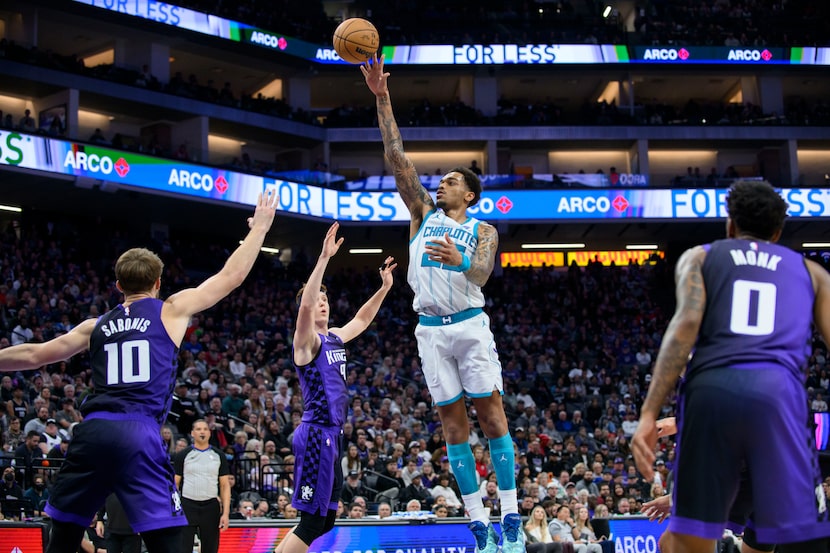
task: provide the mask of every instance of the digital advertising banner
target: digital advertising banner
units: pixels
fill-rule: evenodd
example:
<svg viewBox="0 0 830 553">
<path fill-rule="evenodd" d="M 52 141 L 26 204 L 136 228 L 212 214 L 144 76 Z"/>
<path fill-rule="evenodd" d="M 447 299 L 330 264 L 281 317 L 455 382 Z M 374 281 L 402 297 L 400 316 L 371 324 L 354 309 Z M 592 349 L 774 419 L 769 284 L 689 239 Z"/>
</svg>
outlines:
<svg viewBox="0 0 830 553">
<path fill-rule="evenodd" d="M 349 64 L 340 58 L 331 46 L 314 44 L 276 32 L 155 0 L 72 0 L 79 3 L 214 37 L 257 46 L 323 64 Z M 624 63 L 628 61 L 628 52 L 625 46 L 603 45 L 563 45 L 541 44 L 516 45 L 494 44 L 486 45 L 473 44 L 460 46 L 447 45 L 427 46 L 387 46 L 381 50 L 386 56 L 386 63 L 428 64 L 433 65 L 455 64 L 470 65 L 532 64 L 569 64 Z"/>
<path fill-rule="evenodd" d="M 259 193 L 272 188 L 278 190 L 281 210 L 293 215 L 348 222 L 374 222 L 407 223 L 411 215 L 396 191 L 345 191 L 239 172 L 82 143 L 0 130 L 0 168 L 23 168 L 82 179 L 115 187 L 174 196 L 184 199 L 217 202 L 239 207 L 254 205 Z M 467 211 L 473 216 L 488 221 L 524 222 L 560 220 L 613 220 L 726 218 L 726 189 L 590 188 L 582 189 L 484 189 L 478 203 Z M 779 190 L 789 205 L 790 217 L 830 218 L 830 188 L 789 188 Z"/>
<path fill-rule="evenodd" d="M 628 63 L 628 52 L 625 46 L 580 44 L 574 45 L 531 44 L 524 45 L 510 44 L 469 44 L 460 46 L 446 45 L 395 46 L 384 46 L 381 51 L 385 56 L 385 62 L 394 64 L 457 65 L 556 64 L 595 64 Z"/>
<path fill-rule="evenodd" d="M 790 63 L 796 65 L 830 65 L 830 48 L 824 47 L 792 47 L 790 50 Z"/>
<path fill-rule="evenodd" d="M 581 173 L 542 174 L 536 173 L 529 176 L 512 174 L 494 174 L 482 175 L 480 179 L 483 188 L 512 188 L 522 184 L 529 187 L 529 183 L 550 183 L 545 186 L 558 187 L 584 187 L 588 188 L 631 187 L 646 187 L 649 183 L 648 175 L 625 173 L 602 174 L 592 173 L 587 174 Z M 395 179 L 393 175 L 377 175 L 358 180 L 345 182 L 345 189 L 349 191 L 361 191 L 396 190 Z M 421 175 L 420 180 L 422 185 L 431 190 L 437 189 L 444 175 Z"/>
<path fill-rule="evenodd" d="M 154 0 L 72 0 L 78 3 L 171 26 L 181 29 L 214 37 L 257 46 L 320 63 L 332 63 L 347 64 L 334 51 L 331 47 L 322 46 L 239 22 Z"/>
<path fill-rule="evenodd" d="M 574 263 L 578 266 L 584 267 L 595 261 L 606 266 L 614 265 L 619 266 L 625 266 L 632 263 L 640 265 L 650 263 L 655 260 L 655 256 L 665 260 L 665 252 L 657 250 L 636 250 L 606 251 L 576 250 L 572 251 L 536 251 L 504 252 L 500 253 L 500 267 L 566 267 Z"/>
<path fill-rule="evenodd" d="M 760 65 L 771 64 L 790 64 L 790 59 L 785 54 L 785 48 L 768 47 L 758 47 L 698 46 L 668 47 L 642 46 L 632 46 L 631 63 L 688 64 L 755 64 Z"/>
<path fill-rule="evenodd" d="M 718 64 L 751 64 L 760 65 L 793 64 L 830 65 L 830 48 L 786 48 L 707 46 L 663 47 L 637 46 L 630 48 L 624 45 L 563 44 L 482 44 L 446 45 L 399 45 L 383 46 L 381 50 L 389 64 L 458 65 L 513 65 L 654 63 Z M 155 0 L 72 0 L 75 2 L 218 38 L 265 48 L 318 63 L 347 65 L 329 44 L 321 45 L 311 43 L 273 31 Z"/>
<path fill-rule="evenodd" d="M 308 553 L 475 553 L 476 549 L 473 537 L 465 521 L 437 521 L 433 520 L 390 523 L 382 522 L 375 524 L 365 521 L 352 525 L 337 524 L 333 530 L 312 542 Z M 666 527 L 640 517 L 617 517 L 609 520 L 611 540 L 615 542 L 615 553 L 658 553 L 657 541 Z M 221 535 L 219 553 L 271 553 L 290 527 L 231 527 Z"/>
<path fill-rule="evenodd" d="M 0 552 L 5 553 L 43 553 L 47 528 L 45 524 L 37 523 L 18 522 L 10 520 L 2 520 L 0 523 Z"/>
</svg>

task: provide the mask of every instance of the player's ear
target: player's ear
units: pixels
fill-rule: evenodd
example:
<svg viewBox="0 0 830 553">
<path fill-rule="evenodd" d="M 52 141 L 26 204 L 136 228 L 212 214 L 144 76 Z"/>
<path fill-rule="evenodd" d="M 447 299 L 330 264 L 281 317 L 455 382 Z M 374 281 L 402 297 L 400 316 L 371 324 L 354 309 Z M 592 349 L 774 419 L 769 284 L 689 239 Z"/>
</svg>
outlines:
<svg viewBox="0 0 830 553">
<path fill-rule="evenodd" d="M 737 232 L 737 228 L 732 218 L 727 216 L 726 226 L 727 236 L 729 238 L 734 238 Z"/>
</svg>

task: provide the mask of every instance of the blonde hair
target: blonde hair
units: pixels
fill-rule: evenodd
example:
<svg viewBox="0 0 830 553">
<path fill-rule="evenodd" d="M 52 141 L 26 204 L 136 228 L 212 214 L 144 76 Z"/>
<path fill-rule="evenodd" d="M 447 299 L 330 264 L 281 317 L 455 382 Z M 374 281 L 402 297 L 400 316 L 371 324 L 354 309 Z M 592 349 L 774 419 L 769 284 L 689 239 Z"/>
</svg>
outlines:
<svg viewBox="0 0 830 553">
<path fill-rule="evenodd" d="M 305 290 L 306 284 L 308 283 L 303 283 L 303 284 L 297 293 L 295 299 L 297 305 L 300 305 L 302 296 Z M 321 284 L 320 289 L 321 292 L 325 294 L 327 293 L 327 289 L 325 285 Z"/>
<path fill-rule="evenodd" d="M 115 269 L 115 276 L 122 290 L 126 294 L 145 292 L 152 289 L 155 283 L 161 276 L 164 265 L 160 258 L 153 252 L 144 248 L 132 248 L 123 253 L 116 262 Z"/>
<path fill-rule="evenodd" d="M 574 518 L 574 530 L 582 530 L 585 526 L 593 532 L 593 528 L 591 524 L 590 517 L 590 512 L 586 506 L 581 506 L 576 509 L 577 511 L 576 515 Z M 579 517 L 579 513 L 582 509 L 586 509 L 588 513 L 588 517 L 583 524 Z"/>
<path fill-rule="evenodd" d="M 541 537 L 541 542 L 548 543 L 552 541 L 551 537 L 548 530 L 548 522 L 547 513 L 542 505 L 535 505 L 529 514 L 528 519 L 524 527 L 527 531 L 531 531 L 533 528 L 538 526 Z M 543 518 L 537 525 L 533 516 L 534 512 L 538 509 L 542 510 Z"/>
</svg>

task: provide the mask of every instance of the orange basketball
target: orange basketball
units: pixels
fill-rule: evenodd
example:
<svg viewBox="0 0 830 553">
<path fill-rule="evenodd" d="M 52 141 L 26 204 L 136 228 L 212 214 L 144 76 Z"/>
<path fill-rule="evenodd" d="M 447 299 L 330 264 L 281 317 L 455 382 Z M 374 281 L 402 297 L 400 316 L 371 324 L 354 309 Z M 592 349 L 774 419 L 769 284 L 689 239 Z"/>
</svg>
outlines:
<svg viewBox="0 0 830 553">
<path fill-rule="evenodd" d="M 336 29 L 333 36 L 333 46 L 338 55 L 345 61 L 355 64 L 363 63 L 369 60 L 379 48 L 379 36 L 376 28 L 370 21 L 360 18 L 351 18 L 343 21 Z"/>
</svg>

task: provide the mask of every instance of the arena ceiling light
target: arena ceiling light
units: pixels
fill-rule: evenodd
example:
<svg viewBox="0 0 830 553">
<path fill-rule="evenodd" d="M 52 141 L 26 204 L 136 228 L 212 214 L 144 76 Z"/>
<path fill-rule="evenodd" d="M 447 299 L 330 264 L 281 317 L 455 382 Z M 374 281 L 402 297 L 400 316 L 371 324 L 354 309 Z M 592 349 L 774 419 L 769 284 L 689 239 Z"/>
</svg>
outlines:
<svg viewBox="0 0 830 553">
<path fill-rule="evenodd" d="M 18 213 L 22 212 L 22 208 L 16 206 L 4 205 L 0 204 L 0 210 L 5 211 L 15 212 Z"/>
<path fill-rule="evenodd" d="M 380 248 L 354 248 L 349 250 L 349 254 L 378 254 L 384 251 Z"/>
<path fill-rule="evenodd" d="M 655 244 L 631 244 L 625 246 L 626 250 L 658 250 L 659 246 Z"/>
<path fill-rule="evenodd" d="M 804 242 L 806 243 L 802 243 L 802 248 L 830 248 L 830 242 Z"/>
<path fill-rule="evenodd" d="M 280 253 L 280 250 L 277 248 L 262 246 L 260 249 L 261 252 L 275 255 Z M 239 243 L 240 245 L 244 242 L 240 239 Z"/>
<path fill-rule="evenodd" d="M 542 243 L 540 244 L 529 243 L 520 245 L 522 249 L 579 249 L 587 247 L 584 243 Z"/>
</svg>

